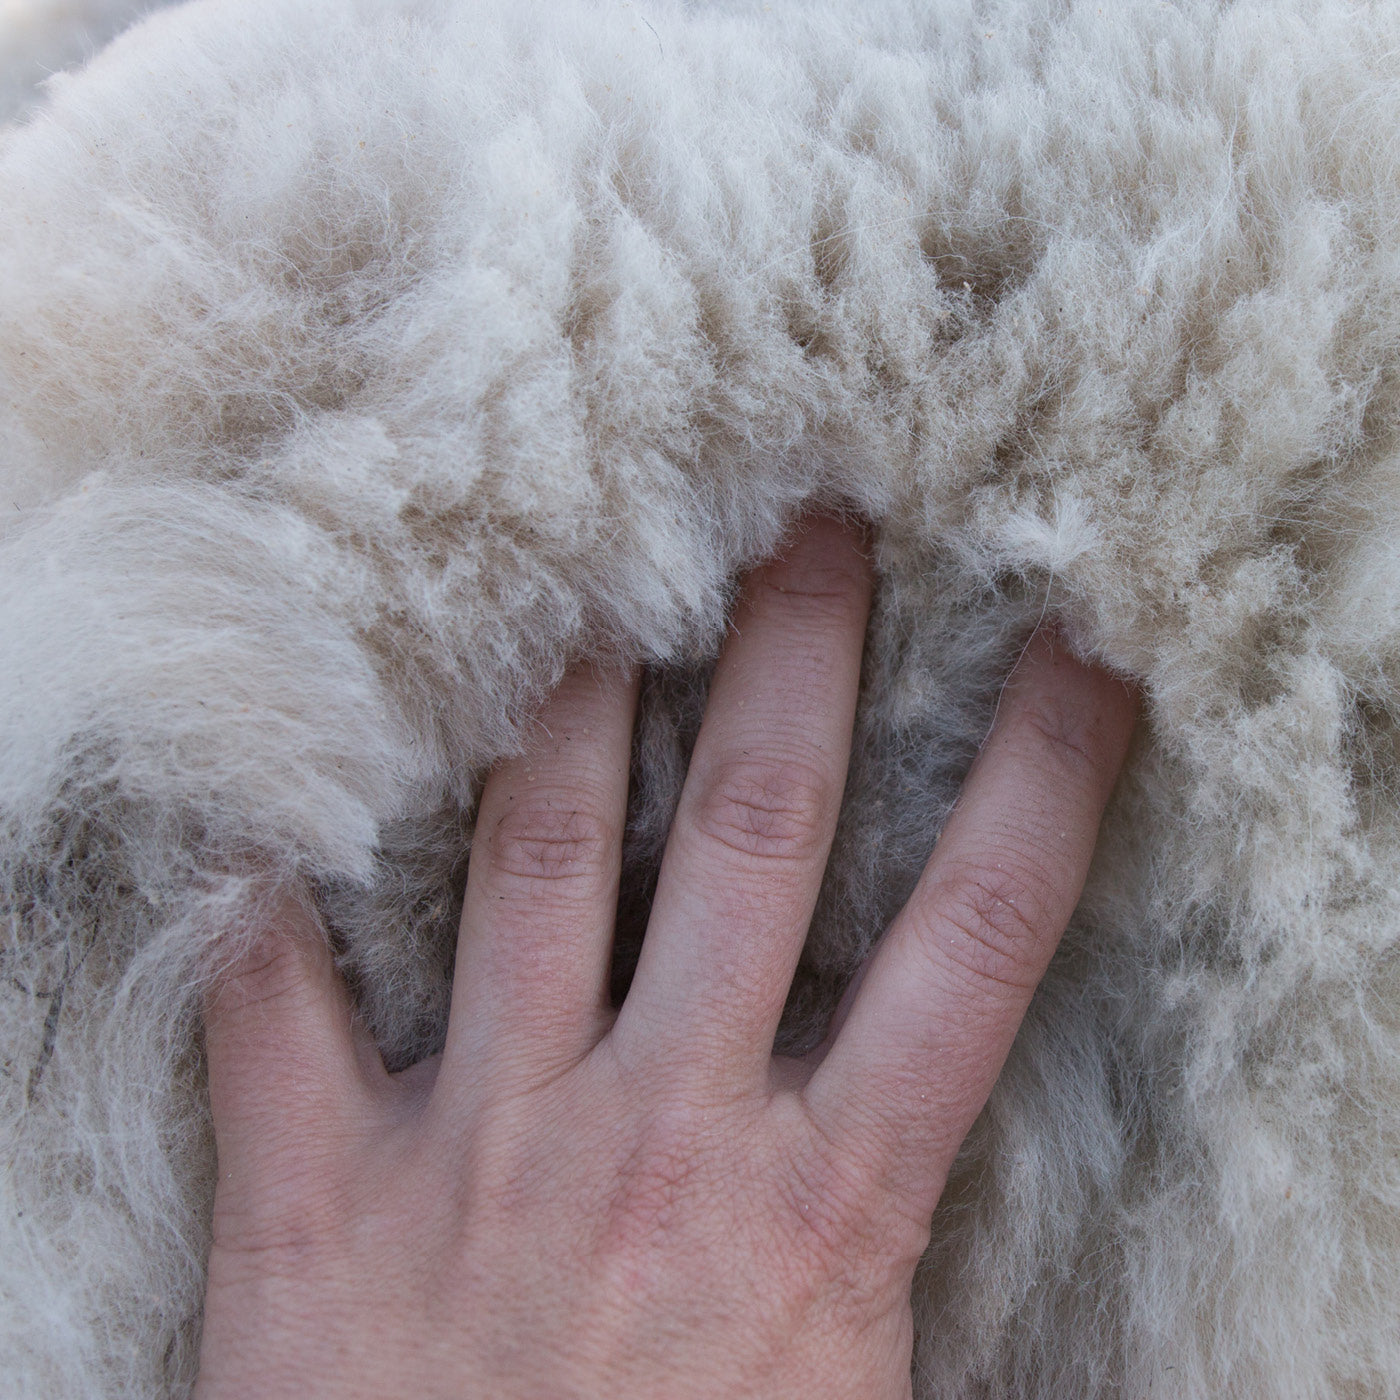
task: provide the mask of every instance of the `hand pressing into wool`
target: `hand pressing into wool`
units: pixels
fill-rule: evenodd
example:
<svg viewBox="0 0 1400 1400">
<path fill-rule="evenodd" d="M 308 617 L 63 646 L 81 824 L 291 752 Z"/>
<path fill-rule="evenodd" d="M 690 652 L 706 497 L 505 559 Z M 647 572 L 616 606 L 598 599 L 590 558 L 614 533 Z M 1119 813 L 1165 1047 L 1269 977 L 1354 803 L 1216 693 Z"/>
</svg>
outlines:
<svg viewBox="0 0 1400 1400">
<path fill-rule="evenodd" d="M 386 1073 L 334 970 L 315 916 L 289 894 L 254 950 L 222 979 L 207 1008 L 207 1050 L 219 1165 L 198 1400 L 488 1397 L 492 1400 L 909 1397 L 912 1338 L 910 1285 L 950 1163 L 988 1094 L 1082 887 L 1101 814 L 1126 751 L 1135 705 L 1123 683 L 1074 661 L 1047 633 L 1033 638 L 1007 684 L 994 725 L 916 890 L 881 942 L 822 1048 L 799 1060 L 773 1056 L 774 1035 L 819 889 L 845 780 L 872 577 L 856 538 L 835 520 L 810 519 L 782 558 L 747 579 L 669 839 L 639 966 L 621 1010 L 610 1009 L 608 987 L 636 678 L 576 671 L 547 706 L 533 750 L 492 773 L 481 799 L 462 920 L 448 1036 L 443 1054 L 397 1076 Z"/>
</svg>

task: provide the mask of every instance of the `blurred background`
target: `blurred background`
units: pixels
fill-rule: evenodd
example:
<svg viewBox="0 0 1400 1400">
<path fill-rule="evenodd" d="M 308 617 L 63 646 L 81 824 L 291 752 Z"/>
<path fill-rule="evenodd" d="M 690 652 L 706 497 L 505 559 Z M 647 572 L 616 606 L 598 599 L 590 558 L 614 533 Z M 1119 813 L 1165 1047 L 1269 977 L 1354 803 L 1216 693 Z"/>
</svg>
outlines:
<svg viewBox="0 0 1400 1400">
<path fill-rule="evenodd" d="M 40 85 L 51 74 L 82 63 L 135 18 L 164 0 L 0 0 L 0 123 L 20 115 L 37 98 Z"/>
</svg>

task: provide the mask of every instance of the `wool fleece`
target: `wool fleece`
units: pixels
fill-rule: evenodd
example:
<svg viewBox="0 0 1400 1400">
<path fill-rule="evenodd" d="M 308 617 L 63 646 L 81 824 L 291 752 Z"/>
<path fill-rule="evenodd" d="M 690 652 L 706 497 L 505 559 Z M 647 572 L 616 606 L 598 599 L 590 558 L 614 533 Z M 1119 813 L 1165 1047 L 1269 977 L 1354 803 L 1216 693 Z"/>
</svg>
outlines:
<svg viewBox="0 0 1400 1400">
<path fill-rule="evenodd" d="M 1030 626 L 1054 618 L 1069 646 L 1137 681 L 1145 715 L 1080 908 L 947 1190 L 915 1288 L 917 1398 L 1400 1397 L 1400 6 L 1380 0 L 860 0 L 204 0 L 147 17 L 0 131 L 0 1372 L 15 1397 L 184 1397 L 194 1377 L 214 1169 L 198 1017 L 201 989 L 256 923 L 269 882 L 304 881 L 391 1068 L 442 1043 L 457 913 L 482 773 L 521 744 L 542 699 L 576 658 L 630 659 L 648 668 L 636 745 L 616 980 L 624 988 L 738 572 L 770 554 L 806 508 L 858 511 L 872 522 L 879 573 L 845 812 L 782 1038 L 808 1044 L 925 861 Z"/>
</svg>

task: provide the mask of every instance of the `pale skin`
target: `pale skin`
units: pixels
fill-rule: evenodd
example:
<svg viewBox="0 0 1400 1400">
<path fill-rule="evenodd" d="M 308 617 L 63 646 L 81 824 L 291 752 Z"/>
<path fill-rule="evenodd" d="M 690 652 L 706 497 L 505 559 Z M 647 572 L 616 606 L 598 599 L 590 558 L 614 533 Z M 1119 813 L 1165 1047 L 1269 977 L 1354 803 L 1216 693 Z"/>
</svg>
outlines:
<svg viewBox="0 0 1400 1400">
<path fill-rule="evenodd" d="M 822 1046 L 801 1060 L 773 1055 L 774 1035 L 817 897 L 845 781 L 872 578 L 858 535 L 833 518 L 809 517 L 778 559 L 746 579 L 669 840 L 636 978 L 620 1010 L 607 999 L 636 677 L 579 668 L 548 703 L 529 751 L 492 772 L 482 795 L 462 920 L 445 1050 L 402 1074 L 387 1074 L 333 967 L 319 923 L 295 891 L 284 892 L 255 949 L 224 975 L 207 1003 L 206 1041 L 219 1170 L 197 1400 L 465 1400 L 812 1400 L 907 1400 L 911 1392 L 911 1281 L 953 1158 L 996 1080 L 1032 994 L 1081 894 L 1100 820 L 1129 743 L 1135 700 L 1123 682 L 1081 663 L 1048 631 L 1031 637 L 1002 694 L 995 722 L 916 889 L 875 950 Z"/>
</svg>

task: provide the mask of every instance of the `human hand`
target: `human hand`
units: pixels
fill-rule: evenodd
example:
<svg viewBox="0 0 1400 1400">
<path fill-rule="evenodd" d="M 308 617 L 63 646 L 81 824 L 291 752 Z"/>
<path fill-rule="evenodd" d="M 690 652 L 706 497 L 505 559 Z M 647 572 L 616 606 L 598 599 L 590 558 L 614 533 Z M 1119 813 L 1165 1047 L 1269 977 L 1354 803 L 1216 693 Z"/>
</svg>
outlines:
<svg viewBox="0 0 1400 1400">
<path fill-rule="evenodd" d="M 480 799 L 444 1053 L 399 1075 L 386 1074 L 338 979 L 314 914 L 289 894 L 256 949 L 221 981 L 207 1008 L 207 1053 L 219 1165 L 198 1400 L 303 1397 L 679 1400 L 683 1397 L 908 1397 L 912 1340 L 910 1285 L 948 1169 L 1000 1069 L 1029 1001 L 1080 894 L 1103 808 L 1127 749 L 1135 703 L 1123 683 L 1076 662 L 1044 632 L 1033 638 L 1005 688 L 996 721 L 916 890 L 881 942 L 823 1046 L 802 1060 L 773 1057 L 772 1043 L 819 888 L 844 786 L 871 578 L 854 536 L 822 517 L 746 584 L 673 825 L 636 977 L 619 1012 L 607 997 L 636 678 L 575 671 L 546 708 L 535 748 L 493 772 Z"/>
</svg>

